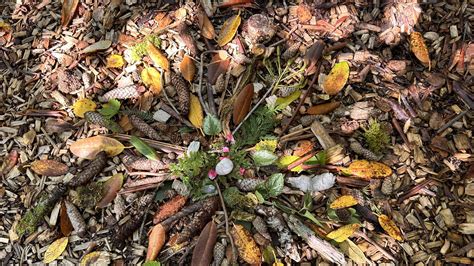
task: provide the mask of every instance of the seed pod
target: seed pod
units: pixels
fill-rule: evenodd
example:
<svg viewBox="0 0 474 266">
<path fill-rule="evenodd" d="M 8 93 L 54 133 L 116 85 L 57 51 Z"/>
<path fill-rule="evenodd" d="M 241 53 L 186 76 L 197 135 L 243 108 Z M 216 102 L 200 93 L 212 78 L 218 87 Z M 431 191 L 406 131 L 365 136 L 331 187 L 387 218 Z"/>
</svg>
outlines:
<svg viewBox="0 0 474 266">
<path fill-rule="evenodd" d="M 107 158 L 106 154 L 103 150 L 102 152 L 98 153 L 95 159 L 81 172 L 73 179 L 70 181 L 68 185 L 74 187 L 86 184 L 87 183 L 94 177 L 99 174 L 100 174 L 107 164 Z"/>
<path fill-rule="evenodd" d="M 129 86 L 118 88 L 111 90 L 106 93 L 101 97 L 98 99 L 102 102 L 107 102 L 112 99 L 124 99 L 135 98 L 139 96 L 139 94 L 136 88 L 136 86 L 133 85 Z"/>
<path fill-rule="evenodd" d="M 171 76 L 171 82 L 177 91 L 178 97 L 179 108 L 182 116 L 186 116 L 187 115 L 189 111 L 190 99 L 190 93 L 187 86 L 186 82 L 181 76 L 174 73 L 172 73 Z"/>
<path fill-rule="evenodd" d="M 65 203 L 67 215 L 70 221 L 72 226 L 77 233 L 78 235 L 82 237 L 86 232 L 86 224 L 83 217 L 82 216 L 78 209 L 70 202 L 66 200 L 64 203 Z"/>
<path fill-rule="evenodd" d="M 123 133 L 123 129 L 121 128 L 119 124 L 112 120 L 106 118 L 101 114 L 97 112 L 91 111 L 89 111 L 84 114 L 84 118 L 85 118 L 87 122 L 101 126 L 106 128 L 112 131 L 113 132 L 119 133 Z"/>
<path fill-rule="evenodd" d="M 297 90 L 295 87 L 285 87 L 287 86 L 280 88 L 277 93 L 278 96 L 281 97 L 286 97 L 290 95 Z"/>
<path fill-rule="evenodd" d="M 236 184 L 237 188 L 242 191 L 247 192 L 255 191 L 258 185 L 263 183 L 265 181 L 261 179 L 249 178 L 243 178 L 245 179 L 241 179 L 237 180 Z"/>
<path fill-rule="evenodd" d="M 351 150 L 355 152 L 356 154 L 360 155 L 366 159 L 369 160 L 373 161 L 377 161 L 381 159 L 381 157 L 374 154 L 373 152 L 369 150 L 364 148 L 360 143 L 355 140 L 353 140 L 352 142 L 351 140 L 350 146 Z"/>
<path fill-rule="evenodd" d="M 155 140 L 161 139 L 157 131 L 145 122 L 140 118 L 139 117 L 134 115 L 130 115 L 129 118 L 132 125 L 139 131 L 148 137 Z"/>
<path fill-rule="evenodd" d="M 130 154 L 126 154 L 121 157 L 121 159 L 125 166 L 136 170 L 149 171 L 156 171 L 169 168 L 168 167 L 168 166 L 164 164 L 161 160 L 151 160 L 144 157 L 137 156 Z"/>
<path fill-rule="evenodd" d="M 160 222 L 177 213 L 185 204 L 188 198 L 178 194 L 174 197 L 170 199 L 165 203 L 162 205 L 160 207 L 155 214 L 153 219 L 153 223 L 155 224 L 160 223 Z"/>
</svg>

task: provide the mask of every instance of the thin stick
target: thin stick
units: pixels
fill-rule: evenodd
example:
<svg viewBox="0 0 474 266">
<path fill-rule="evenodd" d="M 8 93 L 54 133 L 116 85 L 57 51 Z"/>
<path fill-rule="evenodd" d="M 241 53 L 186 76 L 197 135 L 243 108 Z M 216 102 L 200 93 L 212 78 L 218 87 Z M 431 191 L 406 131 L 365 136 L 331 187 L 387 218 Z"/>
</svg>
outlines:
<svg viewBox="0 0 474 266">
<path fill-rule="evenodd" d="M 175 145 L 164 142 L 142 138 L 141 138 L 143 141 L 152 147 L 158 149 L 162 150 L 166 152 L 172 151 L 178 153 L 182 153 L 187 150 L 185 149 L 187 148 L 177 145 Z M 119 140 L 125 141 L 129 141 L 131 137 L 132 136 L 125 134 L 116 134 L 112 135 L 109 135 Z"/>
<path fill-rule="evenodd" d="M 463 247 L 452 252 L 445 255 L 445 257 L 457 256 L 462 254 L 474 248 L 474 242 L 470 242 L 470 243 Z"/>
<path fill-rule="evenodd" d="M 299 129 L 292 132 L 286 135 L 281 137 L 280 140 L 284 140 L 286 138 L 292 137 L 296 135 L 300 135 L 299 134 L 309 130 L 312 128 L 310 127 L 304 127 L 306 128 Z"/>
<path fill-rule="evenodd" d="M 203 71 L 203 61 L 204 55 L 206 55 L 210 53 L 217 53 L 220 51 L 216 50 L 209 50 L 202 53 L 201 54 L 200 58 L 199 77 L 198 94 L 201 104 L 203 107 L 206 114 L 209 115 L 211 114 L 207 105 L 205 105 L 204 100 L 202 96 L 202 89 Z"/>
<path fill-rule="evenodd" d="M 313 135 L 315 134 L 309 133 L 311 134 L 306 134 L 292 137 L 286 138 L 282 140 L 279 141 L 279 143 L 284 143 L 292 141 L 307 139 L 315 136 Z"/>
<path fill-rule="evenodd" d="M 392 118 L 392 123 L 399 134 L 402 138 L 406 145 L 411 149 L 411 145 L 408 140 L 399 123 L 396 118 Z"/>
<path fill-rule="evenodd" d="M 437 130 L 436 134 L 440 134 L 441 133 L 449 127 L 455 122 L 463 117 L 468 111 L 469 110 L 465 110 L 457 115 L 452 119 L 441 127 L 441 128 Z"/>
<path fill-rule="evenodd" d="M 230 233 L 229 226 L 228 216 L 224 201 L 220 188 L 216 180 L 214 180 L 215 185 L 218 191 L 219 196 L 223 210 L 224 214 L 226 231 L 226 235 L 227 235 L 231 244 L 232 250 L 232 264 L 235 264 L 236 262 L 236 255 L 235 257 L 236 251 L 235 253 L 236 250 L 233 239 Z"/>
</svg>

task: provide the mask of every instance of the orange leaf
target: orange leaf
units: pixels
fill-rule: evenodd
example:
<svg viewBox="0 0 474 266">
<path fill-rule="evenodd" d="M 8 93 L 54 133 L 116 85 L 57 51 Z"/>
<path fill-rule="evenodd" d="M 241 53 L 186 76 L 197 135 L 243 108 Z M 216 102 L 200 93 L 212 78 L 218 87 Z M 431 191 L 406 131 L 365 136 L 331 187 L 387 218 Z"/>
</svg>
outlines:
<svg viewBox="0 0 474 266">
<path fill-rule="evenodd" d="M 170 69 L 170 65 L 169 61 L 166 57 L 159 49 L 154 46 L 154 44 L 147 40 L 147 44 L 146 48 L 149 56 L 153 62 L 156 66 L 161 68 L 165 71 L 169 71 Z"/>
<path fill-rule="evenodd" d="M 233 121 L 234 125 L 238 125 L 244 118 L 248 113 L 249 112 L 254 92 L 253 84 L 251 83 L 245 86 L 239 94 L 235 100 L 233 106 Z"/>
<path fill-rule="evenodd" d="M 72 19 L 73 16 L 77 8 L 79 1 L 80 0 L 64 0 L 63 3 L 61 13 L 61 24 L 63 27 L 68 25 Z"/>
<path fill-rule="evenodd" d="M 93 160 L 99 152 L 104 151 L 110 156 L 114 156 L 120 154 L 123 150 L 125 148 L 122 143 L 112 138 L 107 137 L 98 135 L 98 136 L 91 137 L 78 140 L 72 144 L 71 143 L 70 149 L 73 154 L 79 157 L 84 159 Z"/>
<path fill-rule="evenodd" d="M 311 107 L 307 109 L 306 113 L 312 115 L 320 115 L 329 113 L 336 109 L 336 108 L 340 106 L 340 102 L 338 101 L 334 102 L 332 102 L 316 105 Z"/>
<path fill-rule="evenodd" d="M 161 225 L 163 224 L 158 224 L 154 226 L 149 235 L 149 242 L 146 257 L 146 261 L 154 261 L 161 250 L 165 242 L 166 237 L 166 233 L 165 228 Z"/>
<path fill-rule="evenodd" d="M 410 35 L 410 48 L 413 53 L 422 64 L 429 67 L 429 70 L 431 67 L 431 63 L 430 59 L 429 52 L 426 45 L 422 35 L 418 32 L 412 32 Z"/>
<path fill-rule="evenodd" d="M 323 83 L 323 88 L 326 93 L 330 95 L 335 95 L 341 91 L 344 87 L 348 79 L 350 70 L 348 62 L 344 61 L 343 61 L 334 65 L 330 72 L 326 78 Z"/>
<path fill-rule="evenodd" d="M 100 208 L 105 208 L 108 204 L 114 200 L 117 195 L 118 191 L 122 188 L 124 178 L 123 174 L 119 173 L 114 175 L 109 179 L 105 182 L 103 189 L 103 195 L 104 195 L 101 200 L 97 203 L 97 207 Z"/>
<path fill-rule="evenodd" d="M 303 156 L 312 150 L 314 146 L 313 142 L 312 142 L 308 140 L 300 140 L 296 145 L 296 147 L 293 153 L 294 156 L 299 156 L 299 157 Z"/>
<path fill-rule="evenodd" d="M 154 20 L 157 22 L 158 26 L 154 31 L 155 32 L 162 30 L 170 24 L 171 24 L 172 20 L 169 15 L 168 15 L 164 12 L 160 12 L 155 16 Z"/>
<path fill-rule="evenodd" d="M 196 71 L 196 69 L 195 65 L 193 61 L 190 56 L 185 55 L 183 59 L 180 64 L 180 69 L 181 73 L 185 79 L 189 82 L 192 82 L 193 79 Z"/>
<path fill-rule="evenodd" d="M 177 213 L 185 204 L 187 200 L 187 198 L 181 195 L 177 195 L 162 205 L 155 214 L 153 221 L 154 224 L 160 223 L 160 222 Z"/>
<path fill-rule="evenodd" d="M 355 176 L 365 180 L 369 180 L 373 178 L 384 178 L 390 176 L 392 172 L 391 168 L 382 163 L 370 161 L 362 160 L 356 160 L 350 164 L 348 168 L 341 168 L 341 171 L 346 174 Z"/>
<path fill-rule="evenodd" d="M 216 35 L 215 32 L 214 28 L 211 22 L 205 13 L 201 10 L 198 14 L 199 26 L 201 33 L 202 36 L 208 39 L 214 39 Z"/>
<path fill-rule="evenodd" d="M 195 247 L 193 251 L 191 266 L 206 266 L 211 264 L 213 257 L 213 251 L 217 238 L 217 228 L 215 223 L 211 220 L 204 228 L 201 233 L 199 237 Z"/>
<path fill-rule="evenodd" d="M 69 236 L 73 230 L 73 227 L 67 213 L 67 210 L 64 202 L 61 203 L 60 216 L 60 229 L 61 233 L 65 236 Z"/>
<path fill-rule="evenodd" d="M 68 171 L 68 166 L 63 163 L 57 161 L 51 160 L 35 160 L 31 165 L 31 170 L 36 173 L 40 175 L 51 176 L 58 176 L 66 174 Z"/>
<path fill-rule="evenodd" d="M 378 220 L 381 226 L 390 236 L 399 241 L 403 241 L 403 237 L 402 237 L 400 229 L 397 226 L 387 215 L 380 215 L 378 218 Z"/>
<path fill-rule="evenodd" d="M 238 224 L 234 224 L 231 233 L 233 239 L 238 250 L 239 256 L 246 262 L 252 265 L 260 265 L 262 262 L 261 256 L 261 252 L 252 236 L 243 226 Z"/>
<path fill-rule="evenodd" d="M 350 207 L 355 205 L 359 203 L 358 202 L 352 195 L 343 195 L 338 198 L 331 203 L 330 206 L 331 209 L 340 209 Z"/>
<path fill-rule="evenodd" d="M 214 85 L 221 74 L 226 73 L 228 69 L 230 64 L 230 60 L 229 56 L 227 52 L 223 50 L 220 50 L 212 56 L 211 62 L 208 66 L 208 78 L 211 85 Z"/>
<path fill-rule="evenodd" d="M 240 15 L 235 15 L 225 21 L 223 26 L 222 27 L 217 41 L 218 45 L 222 47 L 233 39 L 239 27 L 241 22 L 241 18 Z"/>
</svg>

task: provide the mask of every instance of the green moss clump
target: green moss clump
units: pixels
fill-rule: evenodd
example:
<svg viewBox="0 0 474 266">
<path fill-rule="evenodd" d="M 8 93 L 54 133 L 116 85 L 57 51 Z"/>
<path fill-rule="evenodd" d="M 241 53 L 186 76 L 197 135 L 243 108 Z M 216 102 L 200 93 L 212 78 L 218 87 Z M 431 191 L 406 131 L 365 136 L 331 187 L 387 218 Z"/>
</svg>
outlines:
<svg viewBox="0 0 474 266">
<path fill-rule="evenodd" d="M 78 206 L 83 209 L 92 207 L 97 205 L 97 204 L 103 197 L 103 192 L 104 182 L 94 182 L 77 188 L 71 199 L 72 203 Z"/>
<path fill-rule="evenodd" d="M 24 214 L 22 218 L 19 222 L 17 226 L 17 232 L 20 237 L 24 234 L 30 234 L 36 231 L 36 229 L 38 225 L 42 221 L 44 216 L 50 211 L 51 207 L 44 204 L 45 203 L 40 203 L 32 209 L 29 210 Z"/>
<path fill-rule="evenodd" d="M 141 60 L 143 56 L 147 55 L 147 48 L 146 50 L 147 42 L 148 41 L 149 41 L 157 47 L 160 47 L 161 43 L 161 42 L 160 38 L 156 35 L 151 34 L 147 36 L 140 42 L 134 45 L 131 49 L 131 59 L 135 62 Z"/>
<path fill-rule="evenodd" d="M 252 198 L 244 194 L 237 189 L 239 188 L 233 187 L 229 187 L 223 192 L 223 196 L 226 206 L 227 206 L 234 209 L 253 209 L 257 203 L 252 200 Z"/>
<path fill-rule="evenodd" d="M 364 129 L 364 131 L 365 131 L 363 135 L 368 146 L 371 151 L 375 153 L 379 153 L 388 145 L 390 141 L 390 137 L 387 132 L 381 125 L 378 121 L 374 120 L 370 120 L 369 123 L 368 128 Z"/>
</svg>

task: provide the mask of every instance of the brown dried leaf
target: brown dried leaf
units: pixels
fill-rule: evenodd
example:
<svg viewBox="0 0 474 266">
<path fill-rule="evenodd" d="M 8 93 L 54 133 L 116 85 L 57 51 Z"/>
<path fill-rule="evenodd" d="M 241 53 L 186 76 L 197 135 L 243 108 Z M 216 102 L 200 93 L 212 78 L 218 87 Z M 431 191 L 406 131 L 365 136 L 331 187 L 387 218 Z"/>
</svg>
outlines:
<svg viewBox="0 0 474 266">
<path fill-rule="evenodd" d="M 10 152 L 4 159 L 0 167 L 0 175 L 2 175 L 6 174 L 15 166 L 17 162 L 19 157 L 19 153 L 18 150 L 14 149 L 10 151 Z"/>
<path fill-rule="evenodd" d="M 170 69 L 170 65 L 169 61 L 166 57 L 159 49 L 154 46 L 154 44 L 149 41 L 148 40 L 146 48 L 149 56 L 153 62 L 156 66 L 161 68 L 165 71 L 169 71 Z"/>
<path fill-rule="evenodd" d="M 234 224 L 231 233 L 237 247 L 240 257 L 246 262 L 252 265 L 259 265 L 262 263 L 261 252 L 257 244 L 250 234 L 243 226 L 238 224 Z"/>
<path fill-rule="evenodd" d="M 113 43 L 109 40 L 101 40 L 84 48 L 80 53 L 84 54 L 93 53 L 104 50 L 108 49 L 111 45 Z"/>
<path fill-rule="evenodd" d="M 120 154 L 124 148 L 123 144 L 116 140 L 108 137 L 99 135 L 99 136 L 90 137 L 88 138 L 80 139 L 73 143 L 70 147 L 71 152 L 78 157 L 91 160 L 94 159 L 99 152 L 104 151 L 110 156 L 114 156 Z"/>
<path fill-rule="evenodd" d="M 44 127 L 47 132 L 51 134 L 56 133 L 61 133 L 65 131 L 68 131 L 76 129 L 77 128 L 73 125 L 67 122 L 62 119 L 56 119 L 52 118 L 54 119 L 47 119 Z"/>
<path fill-rule="evenodd" d="M 211 220 L 204 228 L 199 237 L 195 247 L 193 253 L 191 264 L 193 266 L 205 266 L 210 265 L 213 259 L 213 251 L 217 238 L 217 229 L 216 224 Z"/>
<path fill-rule="evenodd" d="M 157 224 L 177 213 L 185 204 L 187 200 L 187 198 L 181 195 L 177 195 L 162 205 L 156 213 L 153 219 L 153 223 Z"/>
<path fill-rule="evenodd" d="M 199 27 L 201 31 L 201 35 L 206 38 L 212 40 L 210 39 L 214 39 L 216 36 L 215 32 L 214 27 L 209 19 L 205 13 L 206 12 L 201 11 L 198 13 Z"/>
<path fill-rule="evenodd" d="M 334 65 L 330 72 L 326 78 L 323 83 L 323 88 L 326 93 L 330 95 L 335 95 L 341 91 L 344 87 L 348 79 L 350 70 L 348 62 L 344 61 L 343 61 Z"/>
<path fill-rule="evenodd" d="M 123 184 L 124 177 L 123 174 L 119 173 L 114 175 L 109 179 L 105 182 L 103 189 L 103 195 L 104 195 L 101 200 L 97 203 L 97 207 L 100 208 L 104 208 L 111 202 L 116 198 L 118 192 L 121 188 Z"/>
<path fill-rule="evenodd" d="M 160 12 L 155 16 L 154 20 L 158 23 L 158 26 L 156 30 L 155 28 L 155 32 L 158 31 L 162 30 L 170 24 L 171 24 L 172 20 L 170 16 L 165 12 Z"/>
<path fill-rule="evenodd" d="M 336 109 L 336 108 L 340 106 L 340 102 L 338 101 L 334 102 L 332 102 L 316 105 L 309 108 L 308 108 L 306 113 L 308 114 L 315 115 L 320 115 L 329 113 Z"/>
<path fill-rule="evenodd" d="M 403 238 L 401 234 L 400 230 L 394 222 L 386 215 L 380 215 L 378 218 L 378 220 L 381 226 L 390 236 L 399 241 L 403 241 Z"/>
<path fill-rule="evenodd" d="M 392 173 L 392 169 L 385 165 L 385 164 L 373 161 L 360 160 L 356 160 L 350 164 L 348 168 L 341 168 L 341 171 L 346 174 L 354 176 L 365 180 L 369 180 L 373 178 L 382 178 L 390 176 Z"/>
<path fill-rule="evenodd" d="M 64 0 L 63 3 L 61 13 L 61 25 L 64 27 L 68 25 L 72 19 L 73 16 L 77 8 L 79 1 L 80 0 Z"/>
<path fill-rule="evenodd" d="M 250 83 L 245 86 L 239 94 L 235 100 L 234 104 L 233 105 L 233 121 L 234 125 L 238 125 L 244 118 L 248 113 L 250 109 L 251 104 L 254 93 L 254 88 L 252 83 Z"/>
<path fill-rule="evenodd" d="M 65 236 L 69 236 L 73 230 L 72 224 L 71 223 L 67 214 L 67 210 L 64 202 L 61 203 L 60 216 L 60 229 L 61 233 Z"/>
<path fill-rule="evenodd" d="M 57 161 L 51 160 L 35 160 L 31 165 L 31 170 L 36 173 L 40 175 L 51 176 L 58 176 L 66 174 L 68 171 L 68 166 L 63 163 Z"/>
<path fill-rule="evenodd" d="M 180 70 L 182 75 L 188 82 L 192 82 L 196 71 L 196 69 L 195 65 L 193 61 L 190 56 L 185 55 L 183 59 L 180 64 Z"/>
<path fill-rule="evenodd" d="M 232 40 L 237 32 L 238 28 L 239 27 L 241 22 L 241 18 L 240 15 L 235 15 L 225 21 L 224 24 L 221 29 L 219 36 L 217 40 L 218 45 L 222 47 L 223 46 Z"/>
<path fill-rule="evenodd" d="M 220 75 L 226 73 L 229 67 L 231 61 L 227 52 L 223 50 L 220 50 L 212 56 L 211 62 L 208 66 L 208 78 L 211 85 L 214 85 Z"/>
<path fill-rule="evenodd" d="M 149 242 L 146 257 L 146 261 L 151 261 L 155 260 L 165 242 L 166 237 L 166 233 L 165 228 L 161 225 L 163 224 L 158 224 L 154 226 L 149 235 Z"/>
<path fill-rule="evenodd" d="M 305 75 L 307 76 L 315 73 L 318 62 L 321 58 L 325 47 L 325 43 L 322 41 L 317 41 L 309 48 L 308 49 L 303 59 L 305 64 L 307 67 L 305 71 Z"/>
<path fill-rule="evenodd" d="M 314 143 L 308 140 L 300 140 L 296 145 L 296 147 L 293 153 L 294 156 L 298 156 L 299 157 L 303 156 L 312 150 L 314 146 Z"/>
<path fill-rule="evenodd" d="M 413 53 L 422 64 L 429 67 L 429 70 L 431 67 L 431 63 L 429 53 L 423 37 L 421 33 L 417 32 L 412 32 L 410 35 L 410 48 Z"/>
</svg>

